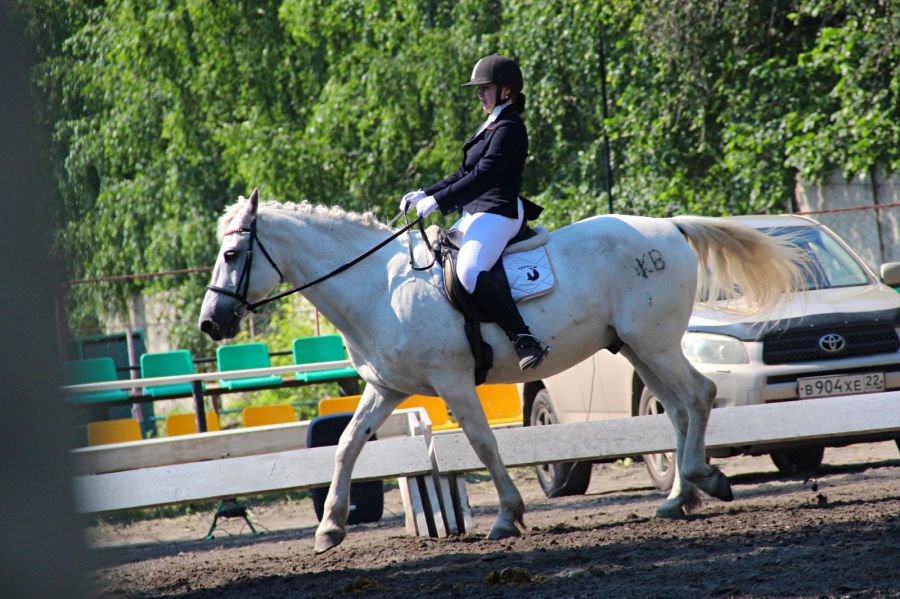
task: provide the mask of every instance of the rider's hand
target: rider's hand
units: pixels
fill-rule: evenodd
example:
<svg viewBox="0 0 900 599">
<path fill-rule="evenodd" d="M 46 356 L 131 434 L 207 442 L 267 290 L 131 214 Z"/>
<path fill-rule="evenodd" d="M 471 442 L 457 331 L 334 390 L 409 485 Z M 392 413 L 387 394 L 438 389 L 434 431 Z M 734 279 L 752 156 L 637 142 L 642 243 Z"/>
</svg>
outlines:
<svg viewBox="0 0 900 599">
<path fill-rule="evenodd" d="M 399 206 L 401 211 L 405 213 L 414 205 L 427 196 L 423 190 L 419 189 L 420 190 L 413 191 L 406 194 L 402 197 Z"/>
<path fill-rule="evenodd" d="M 433 196 L 428 196 L 419 200 L 416 204 L 416 209 L 418 216 L 423 218 L 427 216 L 436 209 L 438 205 Z"/>
</svg>

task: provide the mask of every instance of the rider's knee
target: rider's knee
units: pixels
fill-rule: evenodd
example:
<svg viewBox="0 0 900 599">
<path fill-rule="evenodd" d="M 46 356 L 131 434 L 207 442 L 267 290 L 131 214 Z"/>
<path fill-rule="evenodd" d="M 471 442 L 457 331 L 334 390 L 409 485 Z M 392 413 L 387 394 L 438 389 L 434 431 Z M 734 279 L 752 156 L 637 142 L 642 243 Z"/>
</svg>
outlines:
<svg viewBox="0 0 900 599">
<path fill-rule="evenodd" d="M 456 273 L 459 281 L 468 293 L 473 293 L 475 288 L 480 271 L 475 264 L 463 264 L 461 261 L 457 263 Z"/>
</svg>

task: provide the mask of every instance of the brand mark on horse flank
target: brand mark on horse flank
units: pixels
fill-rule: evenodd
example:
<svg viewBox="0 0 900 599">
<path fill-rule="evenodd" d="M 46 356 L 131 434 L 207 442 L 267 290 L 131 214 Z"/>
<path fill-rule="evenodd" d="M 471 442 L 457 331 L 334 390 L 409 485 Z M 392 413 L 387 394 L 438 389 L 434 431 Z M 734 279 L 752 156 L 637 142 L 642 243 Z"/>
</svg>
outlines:
<svg viewBox="0 0 900 599">
<path fill-rule="evenodd" d="M 652 249 L 635 259 L 636 263 L 635 270 L 637 275 L 647 279 L 649 273 L 660 271 L 665 269 L 665 262 L 660 251 L 656 249 Z"/>
</svg>

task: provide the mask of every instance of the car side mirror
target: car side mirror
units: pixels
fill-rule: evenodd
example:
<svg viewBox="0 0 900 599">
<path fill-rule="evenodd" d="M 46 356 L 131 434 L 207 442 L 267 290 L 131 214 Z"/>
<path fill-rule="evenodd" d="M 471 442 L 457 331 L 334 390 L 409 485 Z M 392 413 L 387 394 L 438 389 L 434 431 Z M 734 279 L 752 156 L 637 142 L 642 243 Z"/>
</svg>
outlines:
<svg viewBox="0 0 900 599">
<path fill-rule="evenodd" d="M 891 287 L 900 287 L 900 262 L 889 262 L 881 265 L 880 270 L 881 278 L 883 283 Z"/>
</svg>

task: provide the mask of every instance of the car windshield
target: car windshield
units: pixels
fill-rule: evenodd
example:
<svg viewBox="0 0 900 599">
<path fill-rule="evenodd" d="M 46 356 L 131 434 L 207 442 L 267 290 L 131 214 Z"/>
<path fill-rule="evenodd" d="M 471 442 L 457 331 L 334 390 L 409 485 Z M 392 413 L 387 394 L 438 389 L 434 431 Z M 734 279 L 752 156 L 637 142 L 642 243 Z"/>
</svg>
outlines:
<svg viewBox="0 0 900 599">
<path fill-rule="evenodd" d="M 778 227 L 763 230 L 769 235 L 790 237 L 792 241 L 805 250 L 812 261 L 813 273 L 806 279 L 809 290 L 864 285 L 872 283 L 864 269 L 854 257 L 846 251 L 842 245 L 825 231 L 817 227 Z"/>
</svg>

